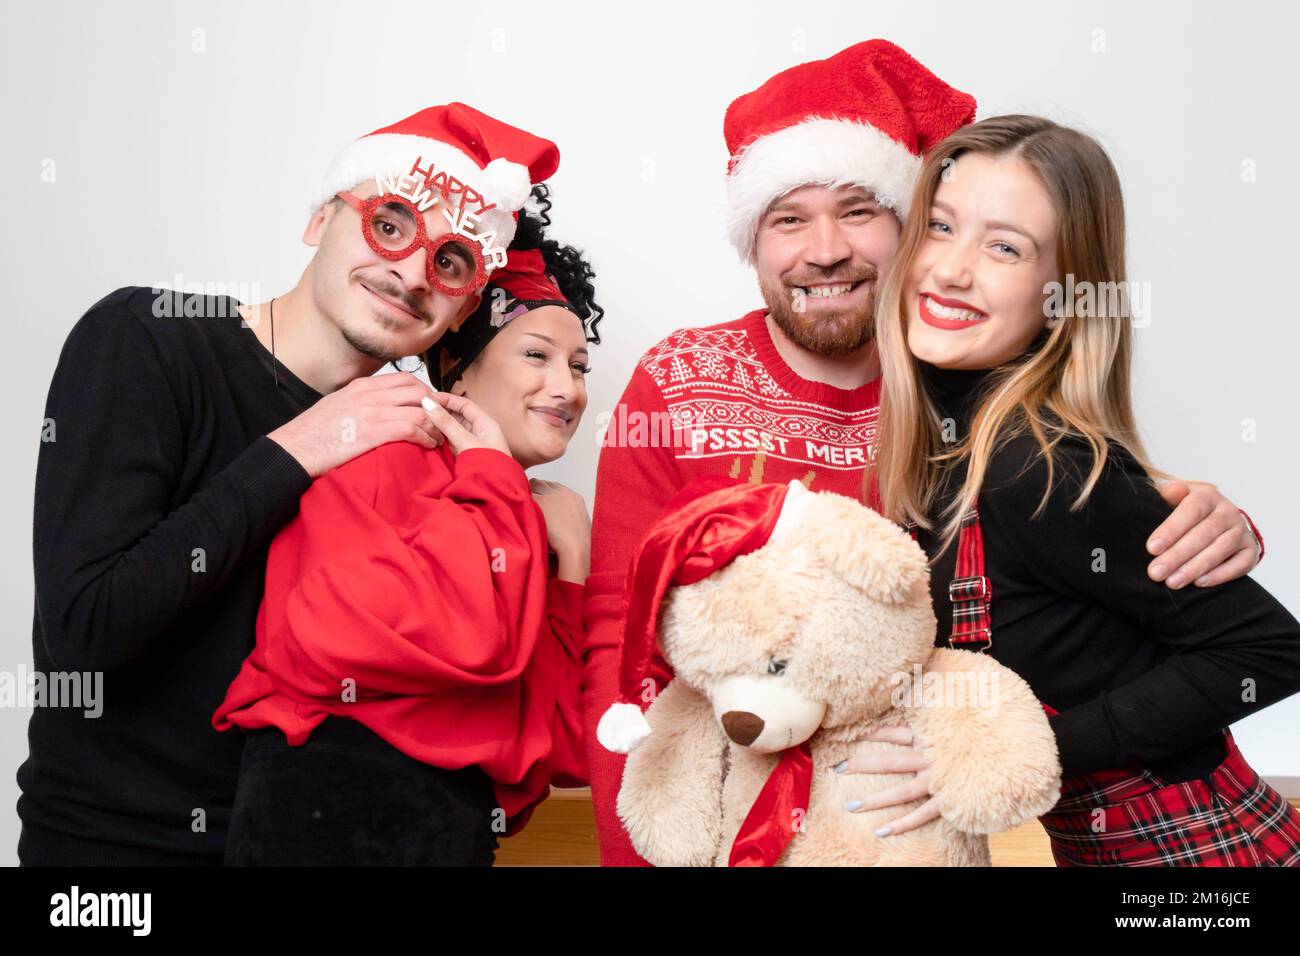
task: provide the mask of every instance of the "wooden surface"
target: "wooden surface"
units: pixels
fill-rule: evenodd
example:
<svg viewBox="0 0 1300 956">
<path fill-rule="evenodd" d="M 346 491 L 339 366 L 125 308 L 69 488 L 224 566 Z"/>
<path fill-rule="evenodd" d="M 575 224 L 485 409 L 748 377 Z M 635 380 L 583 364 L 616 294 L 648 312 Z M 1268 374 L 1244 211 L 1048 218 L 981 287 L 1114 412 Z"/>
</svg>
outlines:
<svg viewBox="0 0 1300 956">
<path fill-rule="evenodd" d="M 599 858 L 588 788 L 569 790 L 555 790 L 536 812 L 522 833 L 516 837 L 502 841 L 495 860 L 498 866 L 598 866 Z M 1038 821 L 1032 821 L 1012 831 L 990 837 L 991 854 L 995 866 L 1053 866 L 1048 839 Z"/>
<path fill-rule="evenodd" d="M 496 866 L 599 866 L 599 860 L 589 788 L 567 790 L 554 790 L 519 836 L 502 841 L 496 857 Z M 989 837 L 993 866 L 1054 867 L 1048 836 L 1035 819 L 1013 830 Z M 1292 799 L 1293 804 L 1300 806 L 1300 800 Z"/>
</svg>

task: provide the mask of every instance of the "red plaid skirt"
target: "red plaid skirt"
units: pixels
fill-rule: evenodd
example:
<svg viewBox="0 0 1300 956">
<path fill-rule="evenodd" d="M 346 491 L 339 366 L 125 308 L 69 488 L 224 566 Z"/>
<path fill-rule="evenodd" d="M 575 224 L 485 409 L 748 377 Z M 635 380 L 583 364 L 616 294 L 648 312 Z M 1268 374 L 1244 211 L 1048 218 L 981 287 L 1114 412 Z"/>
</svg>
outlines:
<svg viewBox="0 0 1300 956">
<path fill-rule="evenodd" d="M 1170 783 L 1147 771 L 1106 771 L 1063 780 L 1061 799 L 1051 811 L 1039 818 L 1050 838 L 1057 866 L 1300 866 L 1300 812 L 1252 770 L 1238 749 L 1229 730 L 1224 730 L 1226 757 L 1208 778 Z"/>
</svg>

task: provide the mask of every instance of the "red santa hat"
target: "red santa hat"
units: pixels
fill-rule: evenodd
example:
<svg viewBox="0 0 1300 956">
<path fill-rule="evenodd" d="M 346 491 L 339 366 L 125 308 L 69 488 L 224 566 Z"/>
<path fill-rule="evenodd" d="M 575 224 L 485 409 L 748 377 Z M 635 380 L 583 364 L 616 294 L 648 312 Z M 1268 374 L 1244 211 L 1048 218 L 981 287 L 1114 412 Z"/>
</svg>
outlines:
<svg viewBox="0 0 1300 956">
<path fill-rule="evenodd" d="M 430 107 L 351 142 L 335 159 L 319 190 L 312 197 L 313 212 L 339 192 L 377 176 L 394 177 L 410 174 L 417 159 L 421 168 L 447 174 L 443 182 L 455 181 L 482 196 L 486 204 L 496 204 L 482 215 L 480 232 L 495 232 L 495 245 L 505 249 L 515 234 L 516 214 L 528 198 L 532 185 L 551 177 L 558 167 L 559 155 L 557 144 L 495 119 L 463 103 L 456 102 Z"/>
<path fill-rule="evenodd" d="M 640 707 L 657 643 L 660 609 L 669 588 L 699 582 L 743 554 L 751 553 L 793 529 L 813 495 L 797 479 L 785 484 L 739 484 L 722 477 L 698 479 L 685 487 L 669 502 L 632 556 L 623 603 L 624 632 L 619 681 L 620 699 L 601 716 L 596 733 L 598 741 L 608 750 L 627 754 L 648 736 L 651 730 Z"/>
<path fill-rule="evenodd" d="M 860 185 L 873 191 L 879 201 L 905 219 L 923 153 L 975 117 L 974 98 L 949 86 L 896 45 L 880 38 L 854 45 L 829 58 L 788 68 L 730 104 L 724 120 L 724 134 L 730 155 L 727 173 L 728 232 L 732 243 L 746 261 L 753 262 L 756 226 L 772 201 L 798 187 L 809 184 Z"/>
</svg>

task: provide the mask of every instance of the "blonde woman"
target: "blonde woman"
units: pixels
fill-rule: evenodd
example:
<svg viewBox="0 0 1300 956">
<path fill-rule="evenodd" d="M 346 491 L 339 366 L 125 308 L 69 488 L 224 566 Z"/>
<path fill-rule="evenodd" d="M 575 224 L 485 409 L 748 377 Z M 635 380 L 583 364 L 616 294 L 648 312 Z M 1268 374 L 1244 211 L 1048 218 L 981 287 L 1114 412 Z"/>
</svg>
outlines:
<svg viewBox="0 0 1300 956">
<path fill-rule="evenodd" d="M 866 478 L 884 513 L 914 527 L 930 558 L 940 643 L 989 653 L 1026 678 L 1044 704 L 1057 737 L 1064 777 L 1061 802 L 1042 818 L 1058 865 L 1300 865 L 1300 814 L 1254 773 L 1234 744 L 1228 725 L 1300 690 L 1300 624 L 1249 577 L 1212 587 L 1167 588 L 1147 574 L 1146 536 L 1168 513 L 1135 425 L 1129 394 L 1132 333 L 1124 296 L 1124 213 L 1118 177 L 1103 149 L 1091 137 L 1035 116 L 1000 116 L 963 128 L 939 144 L 926 159 L 892 273 L 882 292 L 878 336 L 884 383 L 875 464 Z M 926 769 L 879 801 L 880 805 L 925 797 Z M 899 822 L 897 833 L 935 811 L 925 803 Z M 1089 289 L 1093 298 L 1063 303 L 1061 289 Z"/>
</svg>

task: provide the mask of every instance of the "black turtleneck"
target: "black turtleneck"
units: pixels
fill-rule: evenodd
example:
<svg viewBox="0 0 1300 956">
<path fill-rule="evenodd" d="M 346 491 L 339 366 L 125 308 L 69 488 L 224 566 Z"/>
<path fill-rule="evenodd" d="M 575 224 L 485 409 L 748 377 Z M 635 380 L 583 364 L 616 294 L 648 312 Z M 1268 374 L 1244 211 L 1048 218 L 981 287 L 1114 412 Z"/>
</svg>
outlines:
<svg viewBox="0 0 1300 956">
<path fill-rule="evenodd" d="M 987 653 L 1022 676 L 1042 701 L 1061 713 L 1051 718 L 1065 775 L 1143 766 L 1174 782 L 1207 776 L 1225 757 L 1220 729 L 1300 690 L 1300 623 L 1248 576 L 1216 587 L 1173 590 L 1148 578 L 1147 538 L 1171 511 L 1133 457 L 1113 442 L 1104 471 L 1082 509 L 1070 511 L 1091 467 L 1092 453 L 1084 440 L 1067 438 L 1057 446 L 1053 485 L 1041 514 L 1033 515 L 1047 487 L 1048 467 L 1032 435 L 1021 435 L 1002 444 L 994 454 L 977 501 L 991 587 L 992 644 Z M 986 371 L 948 370 L 921 363 L 922 381 L 945 417 L 952 419 L 956 440 L 964 438 L 989 376 Z M 939 626 L 937 644 L 946 646 L 952 623 L 948 586 L 956 561 L 952 546 L 932 565 L 931 590 Z M 946 504 L 964 476 L 964 464 L 950 474 L 939 506 Z M 917 540 L 933 559 L 937 549 L 937 535 L 921 530 Z"/>
</svg>

